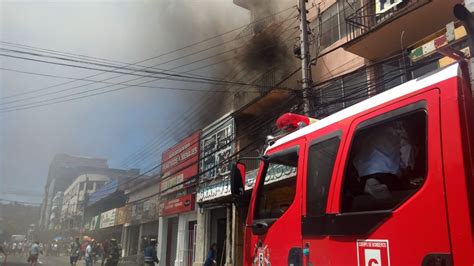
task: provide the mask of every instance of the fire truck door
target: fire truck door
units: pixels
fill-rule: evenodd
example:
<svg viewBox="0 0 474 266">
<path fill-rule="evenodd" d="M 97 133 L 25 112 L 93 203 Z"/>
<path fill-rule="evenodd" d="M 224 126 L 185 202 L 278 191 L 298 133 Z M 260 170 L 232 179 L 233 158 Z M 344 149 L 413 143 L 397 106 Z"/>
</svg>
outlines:
<svg viewBox="0 0 474 266">
<path fill-rule="evenodd" d="M 269 159 L 263 165 L 256 183 L 249 212 L 248 227 L 250 232 L 249 251 L 249 259 L 252 265 L 292 265 L 296 266 L 302 265 L 301 226 L 298 217 L 301 217 L 301 178 L 302 174 L 300 169 L 304 164 L 305 142 L 301 139 L 277 148 L 269 153 Z"/>
<path fill-rule="evenodd" d="M 328 199 L 330 192 L 331 181 L 335 171 L 335 166 L 338 159 L 337 156 L 341 147 L 342 129 L 333 127 L 329 129 L 328 132 L 316 132 L 308 136 L 307 164 L 304 183 L 304 188 L 305 195 L 303 204 L 306 209 L 305 213 L 302 218 L 302 229 L 305 265 L 330 265 L 327 247 L 327 237 L 325 234 L 325 224 L 327 211 Z"/>
<path fill-rule="evenodd" d="M 325 218 L 324 234 L 328 236 L 325 242 L 331 265 L 397 266 L 410 265 L 450 265 L 450 248 L 446 210 L 443 175 L 440 130 L 440 109 L 438 89 L 433 89 L 417 95 L 383 106 L 372 112 L 363 114 L 352 121 L 343 149 L 337 176 L 331 209 Z"/>
</svg>

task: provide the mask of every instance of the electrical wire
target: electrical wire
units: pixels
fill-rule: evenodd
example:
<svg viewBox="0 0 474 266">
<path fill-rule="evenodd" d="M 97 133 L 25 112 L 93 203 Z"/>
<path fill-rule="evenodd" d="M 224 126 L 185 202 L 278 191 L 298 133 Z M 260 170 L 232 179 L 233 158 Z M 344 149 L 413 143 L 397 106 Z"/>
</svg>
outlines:
<svg viewBox="0 0 474 266">
<path fill-rule="evenodd" d="M 136 65 L 138 64 L 155 59 L 189 48 L 206 42 L 223 36 L 254 24 L 260 21 L 269 17 L 275 16 L 282 13 L 294 8 L 294 5 L 275 13 L 261 19 L 256 20 L 250 23 L 234 29 L 226 32 L 203 40 L 183 47 L 178 49 L 173 50 L 169 52 L 131 64 L 125 65 L 128 66 Z M 33 91 L 20 93 L 12 95 L 6 96 L 5 95 L 4 99 L 18 96 L 38 92 L 36 91 L 46 90 L 51 88 L 68 84 L 73 82 L 65 82 L 67 83 L 62 83 L 38 89 Z M 106 71 L 100 73 L 84 77 L 87 78 L 91 78 L 108 72 Z M 150 67 L 146 67 L 143 69 L 149 69 L 157 66 L 151 66 Z M 108 80 L 113 78 L 120 77 L 119 75 L 105 80 Z M 172 71 L 171 69 L 166 71 Z M 234 41 L 237 39 L 233 39 Z"/>
<path fill-rule="evenodd" d="M 16 106 L 5 109 L 0 109 L 1 111 L 0 112 L 9 112 L 13 111 L 29 109 L 41 106 L 45 106 L 45 104 L 39 104 L 47 101 L 51 101 L 51 99 L 47 99 L 49 100 L 45 100 L 33 103 L 37 105 L 32 106 L 24 105 Z M 223 81 L 231 84 L 233 83 L 239 85 L 244 85 L 245 83 Z M 110 92 L 120 90 L 125 88 L 127 87 L 125 87 L 117 89 L 109 90 L 106 92 Z M 54 100 L 62 99 L 66 97 L 71 96 L 69 95 L 65 96 L 59 97 L 54 98 Z M 257 86 L 262 87 L 261 85 L 255 84 L 247 84 L 247 86 Z M 76 93 L 72 95 L 82 94 L 88 92 L 92 91 L 90 89 L 89 91 Z M 90 96 L 96 96 L 94 95 L 104 94 L 102 92 L 98 93 L 90 94 Z M 58 102 L 49 103 L 51 104 L 60 103 L 65 101 L 56 101 Z M 73 99 L 80 99 L 85 97 L 77 97 Z M 106 87 L 103 87 L 95 89 L 93 91 L 104 88 Z M 150 81 L 148 81 L 144 83 L 148 83 Z M 281 88 L 279 89 L 283 89 L 285 88 Z M 170 78 L 165 78 L 168 79 Z"/>
</svg>

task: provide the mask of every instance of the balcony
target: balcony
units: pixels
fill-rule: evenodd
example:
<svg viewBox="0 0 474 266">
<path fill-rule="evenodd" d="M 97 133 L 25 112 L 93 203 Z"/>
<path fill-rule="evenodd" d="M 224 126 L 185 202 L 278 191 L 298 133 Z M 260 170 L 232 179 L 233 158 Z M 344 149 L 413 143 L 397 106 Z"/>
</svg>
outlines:
<svg viewBox="0 0 474 266">
<path fill-rule="evenodd" d="M 462 2 L 462 0 L 406 0 L 389 10 L 385 12 L 377 14 L 375 6 L 375 0 L 365 0 L 365 4 L 360 8 L 356 9 L 353 13 L 346 16 L 347 35 L 347 43 L 343 45 L 345 50 L 370 60 L 375 61 L 400 52 L 410 45 L 420 40 L 443 27 L 450 22 L 456 20 L 453 14 L 453 8 L 456 3 Z"/>
</svg>

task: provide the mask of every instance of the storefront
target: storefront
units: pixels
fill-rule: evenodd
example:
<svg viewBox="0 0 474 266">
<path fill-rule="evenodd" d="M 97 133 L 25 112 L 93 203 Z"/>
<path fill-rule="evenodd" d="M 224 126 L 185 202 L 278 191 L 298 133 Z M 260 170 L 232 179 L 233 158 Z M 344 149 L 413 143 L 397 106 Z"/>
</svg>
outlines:
<svg viewBox="0 0 474 266">
<path fill-rule="evenodd" d="M 196 244 L 195 240 L 196 214 L 195 210 L 196 200 L 196 183 L 198 172 L 199 144 L 200 136 L 200 132 L 195 132 L 183 140 L 173 147 L 164 152 L 162 156 L 162 169 L 160 187 L 159 225 L 158 246 L 158 254 L 161 262 L 165 265 L 192 265 L 195 255 Z"/>
<path fill-rule="evenodd" d="M 155 194 L 159 188 L 158 178 L 150 178 L 131 188 L 127 194 L 129 199 L 126 208 L 126 213 L 124 221 L 124 228 L 122 242 L 124 260 L 130 262 L 142 263 L 144 248 L 150 243 L 150 239 L 157 239 L 159 227 L 158 206 L 159 208 L 159 196 Z"/>
<path fill-rule="evenodd" d="M 230 181 L 229 177 L 230 171 L 230 158 L 235 152 L 235 129 L 233 117 L 227 115 L 207 127 L 203 129 L 200 143 L 201 147 L 200 160 L 200 181 L 197 196 L 197 203 L 199 208 L 197 212 L 198 220 L 196 234 L 196 241 L 197 245 L 194 263 L 197 265 L 203 265 L 211 244 L 217 244 L 217 265 L 222 265 L 231 264 L 234 245 L 232 236 L 233 234 L 232 221 L 235 216 L 230 199 Z"/>
</svg>

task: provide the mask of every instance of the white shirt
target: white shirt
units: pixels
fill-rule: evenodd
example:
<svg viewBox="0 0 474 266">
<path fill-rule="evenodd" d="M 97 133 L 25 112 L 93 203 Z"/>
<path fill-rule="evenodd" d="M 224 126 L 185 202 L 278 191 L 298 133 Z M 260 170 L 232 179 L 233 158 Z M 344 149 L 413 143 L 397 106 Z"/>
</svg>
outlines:
<svg viewBox="0 0 474 266">
<path fill-rule="evenodd" d="M 372 131 L 361 138 L 355 150 L 356 154 L 353 161 L 355 167 L 360 177 L 378 173 L 390 173 L 395 175 L 399 175 L 402 168 L 413 167 L 413 163 L 412 148 L 408 141 L 408 137 L 405 130 L 401 127 L 393 127 L 386 126 L 376 129 L 368 129 Z"/>
<path fill-rule="evenodd" d="M 85 253 L 85 257 L 87 257 L 87 258 L 91 256 L 92 251 L 92 247 L 89 243 L 88 246 L 86 248 Z"/>
<path fill-rule="evenodd" d="M 35 243 L 31 246 L 30 253 L 30 254 L 35 255 L 39 254 L 40 248 L 41 247 L 37 244 Z"/>
</svg>

